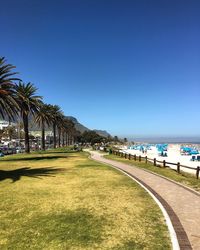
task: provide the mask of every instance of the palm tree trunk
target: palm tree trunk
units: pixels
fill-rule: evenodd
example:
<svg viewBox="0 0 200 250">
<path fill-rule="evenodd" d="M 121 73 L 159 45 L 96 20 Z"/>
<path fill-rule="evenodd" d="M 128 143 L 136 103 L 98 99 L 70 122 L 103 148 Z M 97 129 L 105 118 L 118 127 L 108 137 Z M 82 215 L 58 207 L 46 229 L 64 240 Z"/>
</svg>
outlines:
<svg viewBox="0 0 200 250">
<path fill-rule="evenodd" d="M 72 137 L 70 133 L 69 138 L 69 144 L 71 147 L 72 143 Z"/>
<path fill-rule="evenodd" d="M 24 113 L 23 114 L 23 122 L 25 137 L 25 151 L 26 153 L 30 153 L 29 137 L 28 122 L 28 115 Z"/>
<path fill-rule="evenodd" d="M 11 133 L 13 132 L 10 132 L 9 135 L 9 141 L 13 140 L 12 139 L 12 134 Z"/>
<path fill-rule="evenodd" d="M 63 130 L 62 135 L 62 145 L 64 148 L 65 145 L 64 132 Z"/>
<path fill-rule="evenodd" d="M 53 138 L 54 148 L 56 148 L 56 125 L 54 122 L 53 127 Z"/>
<path fill-rule="evenodd" d="M 65 132 L 65 145 L 68 146 L 67 143 L 67 132 Z"/>
<path fill-rule="evenodd" d="M 74 144 L 74 136 L 72 134 L 71 138 L 71 142 L 73 146 Z"/>
<path fill-rule="evenodd" d="M 68 146 L 70 146 L 70 134 L 68 134 Z"/>
<path fill-rule="evenodd" d="M 42 132 L 41 130 L 42 134 L 42 150 L 46 151 L 45 150 L 45 126 L 43 121 L 42 124 Z"/>
<path fill-rule="evenodd" d="M 59 149 L 61 145 L 61 131 L 59 127 L 58 129 L 58 145 Z"/>
</svg>

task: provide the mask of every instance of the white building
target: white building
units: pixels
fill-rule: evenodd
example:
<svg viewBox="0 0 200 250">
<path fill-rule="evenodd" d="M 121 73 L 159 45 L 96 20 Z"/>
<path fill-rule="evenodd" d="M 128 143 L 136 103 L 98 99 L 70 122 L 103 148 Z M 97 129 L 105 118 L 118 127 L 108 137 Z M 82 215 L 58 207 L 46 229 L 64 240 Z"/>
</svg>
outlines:
<svg viewBox="0 0 200 250">
<path fill-rule="evenodd" d="M 10 125 L 15 126 L 13 125 L 17 125 L 15 123 L 4 120 L 0 120 L 0 130 L 2 130 L 4 128 L 8 127 Z"/>
</svg>

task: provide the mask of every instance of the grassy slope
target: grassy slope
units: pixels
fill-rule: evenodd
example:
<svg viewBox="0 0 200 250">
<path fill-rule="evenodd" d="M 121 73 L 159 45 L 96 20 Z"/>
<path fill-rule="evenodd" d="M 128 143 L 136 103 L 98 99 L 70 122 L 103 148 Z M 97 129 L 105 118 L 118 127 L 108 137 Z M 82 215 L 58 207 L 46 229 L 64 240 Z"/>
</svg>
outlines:
<svg viewBox="0 0 200 250">
<path fill-rule="evenodd" d="M 170 242 L 164 220 L 159 209 L 146 192 L 130 179 L 115 170 L 111 168 L 88 159 L 86 153 L 67 153 L 63 151 L 61 152 L 50 152 L 43 154 L 32 154 L 28 156 L 22 155 L 10 156 L 0 160 L 0 197 L 1 201 L 0 208 L 0 249 L 73 249 L 114 249 L 118 250 L 135 249 L 170 249 Z"/>
<path fill-rule="evenodd" d="M 153 172 L 161 175 L 171 179 L 187 186 L 196 190 L 196 191 L 200 191 L 200 178 L 198 181 L 194 175 L 189 174 L 182 172 L 179 174 L 175 171 L 171 169 L 167 168 L 157 167 L 153 166 L 153 164 L 149 163 L 146 164 L 143 160 L 142 162 L 131 160 L 131 161 L 127 159 L 121 158 L 120 156 L 112 155 L 106 155 L 105 158 L 113 160 L 115 160 L 142 168 L 149 170 Z"/>
</svg>

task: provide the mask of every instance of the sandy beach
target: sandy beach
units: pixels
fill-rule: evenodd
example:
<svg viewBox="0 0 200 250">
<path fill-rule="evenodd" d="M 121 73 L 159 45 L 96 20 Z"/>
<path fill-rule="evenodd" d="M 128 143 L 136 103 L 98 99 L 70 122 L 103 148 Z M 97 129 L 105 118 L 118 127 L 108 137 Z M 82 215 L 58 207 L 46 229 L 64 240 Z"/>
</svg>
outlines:
<svg viewBox="0 0 200 250">
<path fill-rule="evenodd" d="M 168 147 L 167 155 L 166 157 L 160 156 L 159 157 L 158 152 L 155 146 L 153 146 L 152 145 L 151 150 L 147 150 L 147 153 L 143 153 L 143 152 L 139 150 L 129 149 L 126 147 L 122 148 L 123 151 L 129 154 L 130 154 L 134 155 L 135 153 L 138 157 L 140 155 L 144 157 L 145 156 L 147 156 L 149 158 L 155 158 L 160 161 L 166 160 L 164 161 L 169 162 L 176 163 L 180 162 L 181 165 L 184 165 L 190 167 L 197 168 L 197 166 L 200 166 L 200 161 L 191 161 L 192 156 L 190 155 L 181 155 L 180 150 L 180 146 L 182 145 L 176 144 L 169 144 Z M 181 167 L 181 171 L 187 172 L 189 173 L 196 174 L 196 170 L 195 170 L 184 168 Z M 175 166 L 168 164 L 166 165 L 173 169 L 176 169 L 176 166 Z"/>
</svg>

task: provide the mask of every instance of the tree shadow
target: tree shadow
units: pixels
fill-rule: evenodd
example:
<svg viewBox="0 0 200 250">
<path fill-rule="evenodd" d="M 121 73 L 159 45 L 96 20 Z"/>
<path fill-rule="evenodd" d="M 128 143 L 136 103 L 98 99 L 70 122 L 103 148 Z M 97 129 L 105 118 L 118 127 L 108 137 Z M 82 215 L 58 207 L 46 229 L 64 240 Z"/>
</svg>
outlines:
<svg viewBox="0 0 200 250">
<path fill-rule="evenodd" d="M 57 150 L 53 151 L 54 150 L 48 151 L 49 150 L 45 151 L 36 151 L 36 153 L 41 154 L 66 154 L 75 153 L 78 151 L 55 151 Z"/>
<path fill-rule="evenodd" d="M 25 157 L 17 158 L 6 159 L 1 159 L 1 161 L 35 161 L 46 160 L 50 160 L 64 158 L 70 158 L 67 156 L 30 156 L 32 157 L 28 157 L 24 158 Z"/>
<path fill-rule="evenodd" d="M 17 230 L 15 230 L 14 236 L 8 236 L 9 242 L 6 246 L 10 247 L 15 246 L 15 249 L 27 249 L 31 245 L 33 249 L 43 249 L 43 246 L 46 245 L 46 250 L 50 246 L 52 242 L 56 242 L 57 247 L 59 243 L 59 249 L 71 249 L 71 245 L 75 249 L 81 249 L 94 249 L 102 243 L 104 239 L 103 237 L 105 228 L 107 221 L 106 217 L 102 216 L 96 215 L 86 208 L 79 208 L 75 210 L 67 210 L 66 207 L 64 211 L 55 211 L 52 213 L 50 213 L 33 216 L 31 218 L 27 223 L 18 226 Z M 23 235 L 23 240 L 19 241 Z"/>
<path fill-rule="evenodd" d="M 8 170 L 0 170 L 0 181 L 2 181 L 6 179 L 11 179 L 13 183 L 14 182 L 19 181 L 21 178 L 23 176 L 35 178 L 48 177 L 55 177 L 55 173 L 56 174 L 67 171 L 63 168 L 55 168 L 51 167 L 41 168 L 35 168 L 31 169 L 30 167 L 25 167 L 23 168 L 12 170 L 6 171 Z"/>
</svg>

